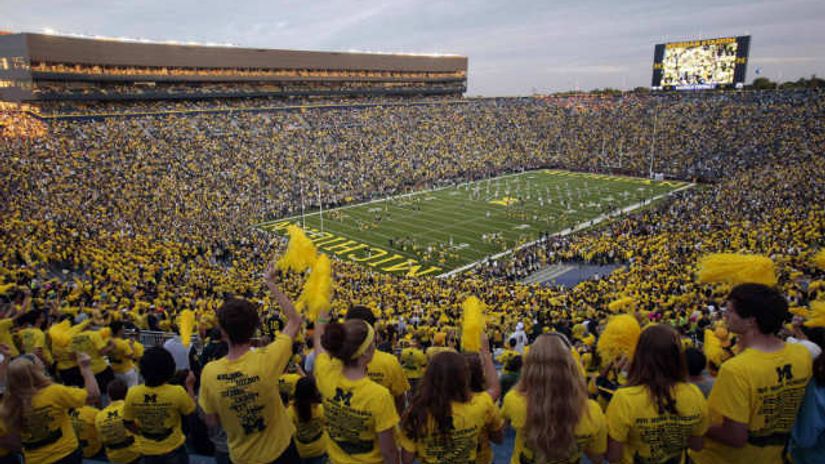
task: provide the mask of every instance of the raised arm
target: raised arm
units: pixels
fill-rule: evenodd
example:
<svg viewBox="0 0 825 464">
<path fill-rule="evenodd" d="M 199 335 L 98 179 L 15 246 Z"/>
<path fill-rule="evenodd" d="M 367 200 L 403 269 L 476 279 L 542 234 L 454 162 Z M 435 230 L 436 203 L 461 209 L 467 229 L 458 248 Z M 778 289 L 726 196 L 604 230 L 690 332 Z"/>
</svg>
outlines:
<svg viewBox="0 0 825 464">
<path fill-rule="evenodd" d="M 87 353 L 79 353 L 77 356 L 77 362 L 84 382 L 84 386 L 87 391 L 87 404 L 94 405 L 98 403 L 101 396 L 98 383 L 90 367 L 91 359 Z"/>
<path fill-rule="evenodd" d="M 481 338 L 481 347 L 479 355 L 481 359 L 485 380 L 487 387 L 487 392 L 492 398 L 495 403 L 498 399 L 501 392 L 501 387 L 494 364 L 492 355 L 489 349 L 489 341 L 486 334 L 482 333 Z"/>
<path fill-rule="evenodd" d="M 298 313 L 289 297 L 282 292 L 275 283 L 275 270 L 274 263 L 270 263 L 264 275 L 265 282 L 269 290 L 278 303 L 280 307 L 287 316 L 287 322 L 282 332 L 291 338 L 295 337 L 300 329 L 303 322 L 302 317 Z"/>
</svg>

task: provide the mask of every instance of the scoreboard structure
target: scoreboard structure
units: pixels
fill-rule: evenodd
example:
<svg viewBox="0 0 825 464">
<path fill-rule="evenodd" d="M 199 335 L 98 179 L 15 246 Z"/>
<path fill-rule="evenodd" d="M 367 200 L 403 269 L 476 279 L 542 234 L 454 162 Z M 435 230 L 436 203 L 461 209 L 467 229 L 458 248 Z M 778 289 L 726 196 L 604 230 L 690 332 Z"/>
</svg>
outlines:
<svg viewBox="0 0 825 464">
<path fill-rule="evenodd" d="M 655 45 L 652 84 L 653 90 L 692 90 L 738 88 L 744 84 L 750 44 L 750 36 L 739 36 L 659 44 Z"/>
</svg>

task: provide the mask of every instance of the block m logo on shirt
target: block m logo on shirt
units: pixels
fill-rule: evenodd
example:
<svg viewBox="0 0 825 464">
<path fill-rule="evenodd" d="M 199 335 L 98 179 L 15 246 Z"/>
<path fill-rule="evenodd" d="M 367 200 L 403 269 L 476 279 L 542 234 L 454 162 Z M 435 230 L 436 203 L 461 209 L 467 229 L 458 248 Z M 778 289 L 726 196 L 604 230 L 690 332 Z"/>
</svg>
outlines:
<svg viewBox="0 0 825 464">
<path fill-rule="evenodd" d="M 145 394 L 144 397 L 144 403 L 157 403 L 157 394 Z"/>
<path fill-rule="evenodd" d="M 350 406 L 351 399 L 353 395 L 353 392 L 346 392 L 340 388 L 336 388 L 336 392 L 334 398 L 333 396 L 333 401 L 340 403 L 342 403 L 347 406 Z"/>
<path fill-rule="evenodd" d="M 778 379 L 777 378 L 778 383 L 783 383 L 788 380 L 793 380 L 792 369 L 792 364 L 787 364 L 776 368 Z"/>
</svg>

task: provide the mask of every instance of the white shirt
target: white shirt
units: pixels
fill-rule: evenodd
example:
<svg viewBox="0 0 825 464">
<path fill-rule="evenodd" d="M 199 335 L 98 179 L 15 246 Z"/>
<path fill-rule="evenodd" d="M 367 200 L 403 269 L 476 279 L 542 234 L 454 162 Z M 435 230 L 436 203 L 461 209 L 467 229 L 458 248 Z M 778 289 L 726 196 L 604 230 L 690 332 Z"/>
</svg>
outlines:
<svg viewBox="0 0 825 464">
<path fill-rule="evenodd" d="M 176 365 L 176 370 L 190 370 L 188 352 L 189 352 L 188 348 L 184 347 L 179 336 L 176 336 L 163 343 L 163 348 L 171 353 Z"/>
</svg>

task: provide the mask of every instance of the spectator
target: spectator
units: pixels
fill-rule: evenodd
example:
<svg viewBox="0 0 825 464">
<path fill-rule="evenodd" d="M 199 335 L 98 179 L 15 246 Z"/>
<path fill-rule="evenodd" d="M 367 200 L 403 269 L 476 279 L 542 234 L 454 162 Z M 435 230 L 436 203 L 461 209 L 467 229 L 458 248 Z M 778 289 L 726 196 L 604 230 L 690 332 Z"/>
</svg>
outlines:
<svg viewBox="0 0 825 464">
<path fill-rule="evenodd" d="M 128 429 L 134 433 L 145 464 L 189 464 L 189 457 L 185 447 L 185 437 L 182 430 L 182 417 L 191 414 L 195 411 L 194 394 L 194 376 L 190 374 L 186 381 L 186 390 L 178 385 L 168 384 L 175 374 L 175 362 L 171 354 L 161 347 L 153 347 L 146 350 L 140 361 L 140 371 L 146 383 L 129 388 L 123 410 L 123 419 Z"/>
<path fill-rule="evenodd" d="M 227 434 L 230 458 L 233 462 L 264 463 L 289 463 L 297 461 L 298 455 L 292 436 L 294 429 L 279 396 L 278 378 L 283 372 L 291 356 L 293 339 L 301 327 L 302 321 L 290 300 L 277 288 L 273 267 L 269 266 L 265 278 L 265 283 L 288 319 L 284 329 L 270 345 L 258 350 L 251 350 L 251 339 L 261 323 L 255 306 L 246 300 L 230 299 L 219 309 L 218 316 L 222 337 L 228 341 L 229 347 L 227 356 L 211 362 L 204 368 L 201 379 L 200 404 L 207 418 L 206 423 L 212 427 L 219 422 Z"/>
<path fill-rule="evenodd" d="M 571 346 L 562 334 L 552 333 L 539 336 L 531 346 L 525 362 L 519 382 L 504 398 L 502 412 L 506 422 L 516 430 L 516 439 L 510 463 L 549 461 L 576 461 L 583 453 L 595 464 L 601 463 L 607 447 L 607 428 L 603 414 L 597 403 L 587 399 L 586 385 L 580 369 L 570 352 Z"/>
<path fill-rule="evenodd" d="M 655 325 L 645 329 L 640 336 L 630 368 L 627 385 L 616 390 L 607 409 L 609 436 L 607 459 L 611 462 L 630 464 L 639 459 L 662 463 L 682 460 L 689 448 L 697 451 L 702 449 L 704 435 L 708 426 L 707 403 L 700 390 L 694 385 L 687 382 L 687 366 L 678 333 L 672 328 L 664 325 Z"/>
<path fill-rule="evenodd" d="M 784 342 L 776 336 L 788 314 L 788 303 L 776 289 L 759 284 L 742 284 L 733 288 L 728 296 L 725 317 L 729 330 L 739 336 L 740 353 L 722 364 L 709 398 L 709 409 L 713 422 L 707 433 L 707 443 L 703 451 L 691 455 L 698 464 L 724 462 L 735 463 L 781 463 L 784 449 L 812 371 L 811 356 L 803 346 Z M 770 404 L 783 404 L 782 408 L 762 407 Z"/>
<path fill-rule="evenodd" d="M 30 354 L 25 354 L 12 361 L 7 370 L 7 388 L 0 411 L 7 431 L 19 431 L 24 453 L 25 462 L 35 464 L 81 464 L 82 454 L 69 417 L 69 411 L 74 408 L 79 408 L 88 403 L 96 403 L 100 397 L 98 385 L 90 366 L 91 360 L 87 354 L 79 353 L 77 360 L 85 389 L 64 386 L 51 381 L 47 375 L 41 360 Z"/>
</svg>

